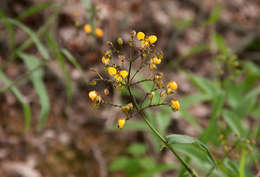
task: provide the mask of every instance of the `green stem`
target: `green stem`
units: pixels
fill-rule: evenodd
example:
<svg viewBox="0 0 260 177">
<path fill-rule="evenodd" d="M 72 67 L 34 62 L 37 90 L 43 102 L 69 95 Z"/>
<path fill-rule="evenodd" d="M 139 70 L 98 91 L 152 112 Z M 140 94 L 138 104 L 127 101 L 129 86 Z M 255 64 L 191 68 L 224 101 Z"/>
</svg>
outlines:
<svg viewBox="0 0 260 177">
<path fill-rule="evenodd" d="M 146 117 L 145 113 L 139 107 L 134 96 L 132 95 L 131 90 L 129 85 L 129 81 L 128 79 L 128 84 L 127 88 L 134 106 L 139 114 L 144 120 L 147 125 L 153 132 L 168 148 L 177 158 L 182 164 L 191 175 L 193 177 L 198 177 L 195 171 L 190 167 L 189 166 L 173 148 L 170 144 L 168 144 L 167 140 L 155 129 Z"/>
</svg>

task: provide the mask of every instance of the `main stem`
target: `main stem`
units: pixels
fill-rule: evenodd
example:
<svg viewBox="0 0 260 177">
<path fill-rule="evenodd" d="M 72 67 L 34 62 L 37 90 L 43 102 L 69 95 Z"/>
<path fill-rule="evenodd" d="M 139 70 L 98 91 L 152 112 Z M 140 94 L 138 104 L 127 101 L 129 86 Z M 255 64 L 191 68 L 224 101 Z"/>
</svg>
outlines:
<svg viewBox="0 0 260 177">
<path fill-rule="evenodd" d="M 139 107 L 135 98 L 132 94 L 130 86 L 131 86 L 130 79 L 131 69 L 132 65 L 131 50 L 130 51 L 130 60 L 128 73 L 129 73 L 126 86 L 127 86 L 128 91 L 130 96 L 131 101 L 132 101 L 135 108 L 138 113 L 144 120 L 147 125 L 154 133 L 164 144 L 164 145 L 168 147 L 169 150 L 173 153 L 186 169 L 190 174 L 193 177 L 198 177 L 195 171 L 190 167 L 189 166 L 173 148 L 174 147 L 170 146 L 163 136 L 155 129 L 146 117 L 145 112 Z"/>
</svg>

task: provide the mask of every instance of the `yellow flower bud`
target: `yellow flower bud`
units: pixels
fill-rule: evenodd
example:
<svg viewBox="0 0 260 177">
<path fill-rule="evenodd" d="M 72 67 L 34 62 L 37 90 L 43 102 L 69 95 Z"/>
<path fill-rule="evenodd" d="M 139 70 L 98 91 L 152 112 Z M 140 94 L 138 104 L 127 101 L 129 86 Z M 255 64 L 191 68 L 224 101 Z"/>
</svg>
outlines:
<svg viewBox="0 0 260 177">
<path fill-rule="evenodd" d="M 144 40 L 145 36 L 146 35 L 142 32 L 138 32 L 137 35 L 137 39 L 140 40 Z"/>
<path fill-rule="evenodd" d="M 96 91 L 90 91 L 89 93 L 89 97 L 93 102 L 95 100 L 98 95 Z"/>
<path fill-rule="evenodd" d="M 167 86 L 169 88 L 173 90 L 177 90 L 178 88 L 178 86 L 176 82 L 174 81 L 170 81 Z"/>
<path fill-rule="evenodd" d="M 110 59 L 105 57 L 104 55 L 102 58 L 102 63 L 105 65 L 109 65 L 110 61 Z"/>
<path fill-rule="evenodd" d="M 152 100 L 154 98 L 155 94 L 156 93 L 152 92 L 149 94 L 149 99 Z"/>
<path fill-rule="evenodd" d="M 151 63 L 149 66 L 150 70 L 153 70 L 157 68 L 155 64 Z"/>
<path fill-rule="evenodd" d="M 126 113 L 132 110 L 133 109 L 133 105 L 134 104 L 130 103 L 126 105 L 121 107 L 120 109 L 122 112 L 126 112 Z"/>
<path fill-rule="evenodd" d="M 154 35 L 152 35 L 148 37 L 149 42 L 152 44 L 156 42 L 157 41 L 157 37 Z"/>
<path fill-rule="evenodd" d="M 125 123 L 126 122 L 124 118 L 120 118 L 118 121 L 118 127 L 119 129 L 123 128 L 123 127 Z"/>
<path fill-rule="evenodd" d="M 165 91 L 164 90 L 160 92 L 160 97 L 163 97 L 165 95 Z"/>
<path fill-rule="evenodd" d="M 117 72 L 116 68 L 112 67 L 109 67 L 108 70 L 109 75 L 111 75 L 111 76 L 116 74 Z"/>
<path fill-rule="evenodd" d="M 103 30 L 99 28 L 98 29 L 97 27 L 95 32 L 97 37 L 103 37 Z"/>
<path fill-rule="evenodd" d="M 155 56 L 152 58 L 154 63 L 156 64 L 160 64 L 161 63 L 161 59 L 159 59 Z"/>
<path fill-rule="evenodd" d="M 91 26 L 89 24 L 85 24 L 87 25 L 84 25 L 84 31 L 88 34 L 90 34 L 92 30 Z"/>
<path fill-rule="evenodd" d="M 179 100 L 171 100 L 171 102 L 172 106 L 175 111 L 178 111 L 180 107 L 180 105 L 178 101 Z"/>
<path fill-rule="evenodd" d="M 120 75 L 124 78 L 126 78 L 128 76 L 128 72 L 124 70 L 122 70 L 121 72 L 120 70 Z"/>
</svg>

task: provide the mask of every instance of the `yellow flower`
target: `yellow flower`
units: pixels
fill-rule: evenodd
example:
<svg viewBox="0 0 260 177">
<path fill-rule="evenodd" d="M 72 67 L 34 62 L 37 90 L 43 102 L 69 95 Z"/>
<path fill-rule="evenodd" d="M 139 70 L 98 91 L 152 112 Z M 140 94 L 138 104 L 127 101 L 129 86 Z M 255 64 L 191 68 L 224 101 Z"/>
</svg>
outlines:
<svg viewBox="0 0 260 177">
<path fill-rule="evenodd" d="M 150 44 L 148 40 L 143 40 L 141 41 L 142 47 L 146 47 L 144 46 L 149 47 L 150 45 Z"/>
<path fill-rule="evenodd" d="M 118 121 L 118 128 L 121 128 L 119 129 L 123 128 L 123 127 L 125 123 L 125 119 L 124 118 L 120 118 Z"/>
<path fill-rule="evenodd" d="M 89 97 L 93 102 L 97 97 L 98 95 L 96 91 L 90 91 L 89 93 Z"/>
<path fill-rule="evenodd" d="M 137 39 L 140 40 L 144 40 L 145 36 L 146 35 L 142 32 L 138 32 L 137 35 Z"/>
<path fill-rule="evenodd" d="M 74 11 L 73 16 L 77 18 L 78 16 L 79 18 L 79 13 L 77 12 L 75 12 Z"/>
<path fill-rule="evenodd" d="M 112 67 L 109 67 L 108 70 L 109 75 L 111 75 L 111 76 L 116 74 L 117 72 L 116 68 Z"/>
<path fill-rule="evenodd" d="M 178 86 L 176 82 L 174 81 L 170 81 L 167 86 L 168 87 L 172 89 L 173 90 L 177 90 L 178 88 Z"/>
<path fill-rule="evenodd" d="M 180 105 L 178 101 L 179 100 L 173 100 L 175 99 L 171 100 L 172 107 L 173 107 L 175 111 L 178 111 L 180 107 Z"/>
<path fill-rule="evenodd" d="M 102 58 L 102 62 L 104 65 L 108 65 L 110 63 L 110 59 L 105 57 L 104 55 Z"/>
<path fill-rule="evenodd" d="M 161 63 L 161 59 L 158 59 L 155 55 L 153 58 L 153 62 L 156 64 L 160 64 Z"/>
<path fill-rule="evenodd" d="M 92 30 L 91 26 L 88 24 L 87 23 L 84 27 L 84 31 L 88 34 L 90 34 Z"/>
<path fill-rule="evenodd" d="M 124 70 L 122 70 L 121 72 L 120 70 L 120 75 L 124 78 L 126 78 L 128 76 L 128 72 Z"/>
<path fill-rule="evenodd" d="M 152 44 L 156 42 L 157 41 L 157 37 L 154 35 L 152 35 L 148 37 L 149 42 Z"/>
<path fill-rule="evenodd" d="M 122 77 L 118 74 L 117 73 L 114 77 L 114 78 L 116 81 L 117 82 L 121 82 L 122 81 Z"/>
<path fill-rule="evenodd" d="M 97 37 L 103 37 L 103 30 L 99 28 L 98 29 L 97 27 L 95 32 Z"/>
</svg>

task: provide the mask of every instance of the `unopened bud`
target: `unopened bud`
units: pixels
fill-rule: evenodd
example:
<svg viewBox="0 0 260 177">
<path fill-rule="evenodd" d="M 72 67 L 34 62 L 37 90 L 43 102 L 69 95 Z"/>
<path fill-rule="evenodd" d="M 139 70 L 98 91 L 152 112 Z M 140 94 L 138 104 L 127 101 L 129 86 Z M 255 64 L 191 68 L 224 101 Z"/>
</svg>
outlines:
<svg viewBox="0 0 260 177">
<path fill-rule="evenodd" d="M 119 37 L 118 39 L 117 37 L 117 42 L 119 45 L 123 45 L 123 41 L 121 37 Z"/>
<path fill-rule="evenodd" d="M 160 97 L 163 97 L 164 96 L 166 92 L 164 90 L 160 92 Z"/>
<path fill-rule="evenodd" d="M 152 92 L 149 94 L 149 99 L 152 100 L 154 98 L 155 94 L 156 93 Z"/>
<path fill-rule="evenodd" d="M 109 41 L 107 43 L 108 46 L 113 47 L 113 43 Z"/>
<path fill-rule="evenodd" d="M 132 32 L 131 30 L 131 34 L 130 32 L 132 38 L 134 38 L 136 35 L 136 31 L 134 29 Z"/>
</svg>

